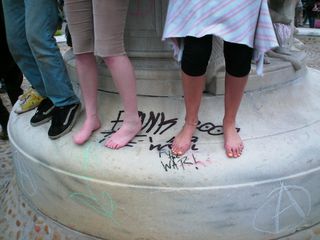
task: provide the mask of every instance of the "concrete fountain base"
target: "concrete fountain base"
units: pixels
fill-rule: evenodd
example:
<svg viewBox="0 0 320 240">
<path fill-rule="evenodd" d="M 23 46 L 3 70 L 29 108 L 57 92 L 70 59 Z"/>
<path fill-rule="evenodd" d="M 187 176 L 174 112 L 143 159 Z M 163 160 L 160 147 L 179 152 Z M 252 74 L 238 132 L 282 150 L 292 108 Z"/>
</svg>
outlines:
<svg viewBox="0 0 320 240">
<path fill-rule="evenodd" d="M 144 128 L 128 147 L 117 151 L 105 148 L 102 143 L 121 123 L 122 115 L 120 102 L 118 94 L 99 91 L 101 117 L 105 125 L 83 146 L 74 146 L 71 137 L 73 132 L 81 127 L 82 117 L 72 132 L 64 137 L 55 141 L 49 140 L 47 136 L 48 124 L 33 128 L 28 122 L 34 111 L 19 116 L 12 114 L 10 119 L 9 130 L 19 189 L 32 206 L 51 219 L 64 225 L 61 229 L 69 228 L 87 235 L 104 239 L 121 240 L 133 239 L 158 240 L 169 239 L 182 240 L 235 239 L 239 240 L 258 239 L 316 239 L 320 232 L 320 158 L 318 152 L 320 148 L 320 80 L 320 72 L 309 68 L 305 77 L 271 88 L 245 93 L 238 119 L 238 125 L 246 147 L 243 156 L 236 160 L 226 158 L 224 153 L 221 120 L 223 113 L 223 96 L 206 95 L 203 100 L 198 128 L 193 140 L 192 151 L 177 159 L 170 154 L 169 146 L 175 133 L 180 129 L 183 122 L 183 99 L 179 97 L 161 97 L 139 96 L 139 107 Z M 7 205 L 13 200 L 8 193 L 1 201 L 1 209 L 6 219 L 10 218 Z M 7 188 L 17 189 L 13 183 Z"/>
</svg>

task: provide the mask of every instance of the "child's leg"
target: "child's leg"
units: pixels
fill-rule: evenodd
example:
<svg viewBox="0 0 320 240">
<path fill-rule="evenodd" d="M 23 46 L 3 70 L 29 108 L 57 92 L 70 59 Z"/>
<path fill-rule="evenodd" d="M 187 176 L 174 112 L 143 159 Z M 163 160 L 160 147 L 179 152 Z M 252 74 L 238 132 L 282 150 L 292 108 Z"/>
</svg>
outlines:
<svg viewBox="0 0 320 240">
<path fill-rule="evenodd" d="M 226 153 L 228 157 L 233 157 L 235 158 L 240 156 L 244 147 L 241 139 L 236 129 L 236 116 L 238 111 L 245 87 L 247 82 L 248 76 L 242 77 L 241 78 L 232 76 L 226 73 L 225 84 L 225 113 L 223 121 L 225 147 Z"/>
<path fill-rule="evenodd" d="M 104 58 L 105 62 L 109 69 L 111 73 L 114 82 L 120 94 L 124 108 L 125 114 L 124 121 L 122 125 L 118 131 L 112 135 L 110 139 L 106 141 L 105 146 L 115 149 L 119 149 L 129 143 L 141 129 L 141 121 L 138 114 L 137 104 L 136 89 L 136 81 L 134 71 L 131 63 L 129 59 L 126 55 L 117 56 Z"/>
<path fill-rule="evenodd" d="M 74 142 L 77 144 L 82 144 L 86 142 L 90 137 L 92 133 L 100 127 L 100 122 L 97 110 L 97 74 L 96 61 L 94 55 L 91 53 L 87 53 L 83 54 L 77 54 L 76 57 L 77 72 L 83 97 L 85 108 L 86 117 L 83 125 L 79 132 L 76 133 L 73 137 Z"/>
<path fill-rule="evenodd" d="M 125 116 L 123 124 L 119 130 L 112 135 L 110 139 L 106 141 L 105 146 L 115 149 L 121 148 L 131 141 L 141 128 L 141 122 L 138 115 L 136 93 L 136 82 L 133 68 L 130 61 L 125 52 L 123 39 L 129 0 L 93 0 L 93 10 L 95 42 L 95 54 L 103 58 L 107 66 L 111 73 L 114 82 L 120 94 L 124 106 Z"/>
<path fill-rule="evenodd" d="M 84 102 L 85 108 L 85 115 L 86 113 L 85 121 L 82 127 L 73 137 L 74 142 L 77 144 L 83 144 L 88 140 L 93 132 L 100 127 L 100 122 L 97 110 L 97 71 L 96 60 L 94 54 L 94 32 L 93 13 L 92 0 L 87 0 L 81 1 L 65 0 L 64 8 L 67 18 L 69 30 L 72 36 L 73 49 L 75 56 L 78 76 Z"/>
<path fill-rule="evenodd" d="M 192 137 L 196 129 L 198 121 L 198 113 L 201 102 L 202 94 L 204 89 L 205 79 L 204 75 L 198 77 L 194 77 L 190 76 L 183 72 L 182 73 L 182 79 L 184 94 L 185 109 L 186 109 L 185 123 L 183 127 L 180 131 L 175 137 L 174 141 L 172 145 L 172 150 L 173 154 L 178 155 L 183 155 L 190 148 L 191 144 Z"/>
<path fill-rule="evenodd" d="M 186 112 L 185 123 L 181 131 L 175 137 L 175 139 L 172 145 L 172 152 L 176 155 L 183 155 L 190 147 L 192 138 L 198 122 L 198 114 L 205 83 L 205 74 L 212 48 L 212 36 L 208 35 L 201 38 L 187 37 L 184 40 L 184 49 L 181 66 L 182 68 L 182 81 L 184 93 L 184 97 Z"/>
<path fill-rule="evenodd" d="M 225 91 L 225 113 L 223 122 L 225 147 L 226 153 L 228 157 L 232 157 L 236 158 L 240 156 L 244 147 L 241 139 L 236 129 L 236 117 L 241 101 L 248 78 L 249 73 L 251 68 L 252 49 L 247 46 L 240 44 L 225 42 L 224 45 L 224 53 L 226 64 Z"/>
</svg>

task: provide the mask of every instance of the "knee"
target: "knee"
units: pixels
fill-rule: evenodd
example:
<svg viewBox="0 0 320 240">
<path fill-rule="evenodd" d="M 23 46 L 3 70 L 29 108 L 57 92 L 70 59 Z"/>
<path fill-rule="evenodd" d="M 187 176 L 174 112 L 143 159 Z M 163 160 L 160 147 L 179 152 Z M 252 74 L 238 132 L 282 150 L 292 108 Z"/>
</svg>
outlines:
<svg viewBox="0 0 320 240">
<path fill-rule="evenodd" d="M 224 53 L 226 69 L 226 72 L 231 75 L 237 77 L 242 77 L 246 76 L 250 73 L 251 69 L 251 63 L 252 59 L 253 49 L 245 45 L 226 42 L 224 44 Z"/>
<path fill-rule="evenodd" d="M 207 68 L 208 62 L 210 58 L 212 49 L 212 36 L 206 36 L 202 38 L 188 37 L 185 38 L 185 42 L 182 59 L 181 64 L 182 71 L 187 74 L 191 76 L 200 76 L 204 74 L 205 74 Z"/>
<path fill-rule="evenodd" d="M 51 49 L 49 50 L 57 49 L 56 41 L 54 37 L 54 35 L 56 30 L 57 29 L 50 25 L 52 25 L 52 23 L 49 24 L 44 22 L 41 26 L 39 21 L 39 23 L 34 23 L 34 24 L 27 22 L 26 25 L 26 31 L 25 29 L 26 37 L 27 41 L 30 47 L 35 54 L 39 54 L 43 55 L 43 51 L 46 49 L 47 50 Z"/>
<path fill-rule="evenodd" d="M 6 37 L 7 38 L 7 42 L 8 48 L 10 52 L 11 53 L 7 52 L 8 56 L 11 54 L 15 60 L 17 55 L 18 56 L 20 54 L 21 50 L 20 50 L 22 45 L 24 44 L 24 40 L 26 39 L 18 38 L 17 39 L 18 33 L 19 32 L 11 31 L 11 28 L 9 32 L 9 29 L 6 33 L 6 36 L 1 36 L 1 38 L 4 37 L 4 38 Z M 9 57 L 5 58 L 8 59 Z M 1 54 L 3 54 L 2 52 Z"/>
<path fill-rule="evenodd" d="M 115 63 L 116 61 L 116 57 L 112 56 L 108 57 L 105 57 L 104 60 L 106 64 L 108 67 L 112 67 Z"/>
<path fill-rule="evenodd" d="M 127 55 L 118 55 L 114 56 L 104 57 L 105 64 L 107 65 L 109 69 L 115 69 L 120 67 L 123 66 L 127 65 L 127 64 L 129 60 Z"/>
<path fill-rule="evenodd" d="M 75 57 L 77 66 L 87 66 L 91 65 L 91 64 L 96 62 L 96 59 L 93 53 L 83 53 L 79 54 L 75 54 Z"/>
<path fill-rule="evenodd" d="M 40 47 L 42 45 L 42 41 L 44 41 L 43 36 L 40 35 L 39 31 L 38 31 L 33 27 L 29 27 L 31 26 L 27 27 L 26 28 L 26 38 L 28 43 L 30 47 L 31 48 L 35 48 L 33 47 L 38 46 Z"/>
</svg>

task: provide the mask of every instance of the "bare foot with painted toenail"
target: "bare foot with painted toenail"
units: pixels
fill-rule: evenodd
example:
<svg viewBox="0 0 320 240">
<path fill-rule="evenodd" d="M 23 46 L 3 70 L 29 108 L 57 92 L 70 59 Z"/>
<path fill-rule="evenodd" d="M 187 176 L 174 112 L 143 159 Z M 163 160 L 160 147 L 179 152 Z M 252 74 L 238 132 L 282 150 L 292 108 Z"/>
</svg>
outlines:
<svg viewBox="0 0 320 240">
<path fill-rule="evenodd" d="M 186 121 L 183 127 L 179 133 L 175 136 L 172 146 L 172 153 L 177 156 L 180 156 L 184 154 L 189 150 L 191 146 L 191 142 L 192 138 L 197 126 L 197 122 L 192 123 L 188 123 Z"/>
<path fill-rule="evenodd" d="M 244 148 L 243 142 L 237 131 L 234 123 L 228 123 L 224 121 L 223 127 L 224 129 L 224 145 L 226 153 L 226 155 L 230 158 L 236 158 L 240 157 Z"/>
</svg>

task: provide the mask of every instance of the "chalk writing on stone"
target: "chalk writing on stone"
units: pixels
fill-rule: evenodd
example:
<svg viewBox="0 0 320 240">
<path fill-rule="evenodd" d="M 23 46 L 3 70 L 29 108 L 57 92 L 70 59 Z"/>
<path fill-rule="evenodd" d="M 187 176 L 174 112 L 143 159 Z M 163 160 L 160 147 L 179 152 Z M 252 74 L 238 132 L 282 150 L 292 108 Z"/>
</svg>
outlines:
<svg viewBox="0 0 320 240">
<path fill-rule="evenodd" d="M 30 197 L 34 196 L 38 191 L 38 187 L 37 182 L 34 178 L 34 176 L 31 171 L 28 167 L 21 159 L 25 159 L 21 156 L 17 157 L 16 155 L 14 158 L 13 156 L 14 161 L 20 181 L 19 182 L 23 191 L 27 193 Z M 14 153 L 15 155 L 20 154 L 18 151 L 14 151 Z"/>
<path fill-rule="evenodd" d="M 302 187 L 294 185 L 286 185 L 282 182 L 280 187 L 277 188 L 267 195 L 266 199 L 262 205 L 257 211 L 254 217 L 253 222 L 253 228 L 258 231 L 266 233 L 277 234 L 284 232 L 294 231 L 303 224 L 306 218 L 310 214 L 311 208 L 311 196 L 308 190 Z"/>
<path fill-rule="evenodd" d="M 72 192 L 68 195 L 73 201 L 90 209 L 95 212 L 95 213 L 111 220 L 115 225 L 119 225 L 119 222 L 114 218 L 114 214 L 117 208 L 116 202 L 112 198 L 111 194 L 107 191 L 97 192 L 91 187 L 89 182 L 91 179 L 91 177 L 82 176 L 85 180 L 84 187 L 85 185 L 85 191 L 81 192 Z M 92 154 L 92 143 L 85 148 L 83 153 L 82 166 L 83 170 L 88 170 L 89 163 L 92 157 L 91 152 Z"/>
</svg>

